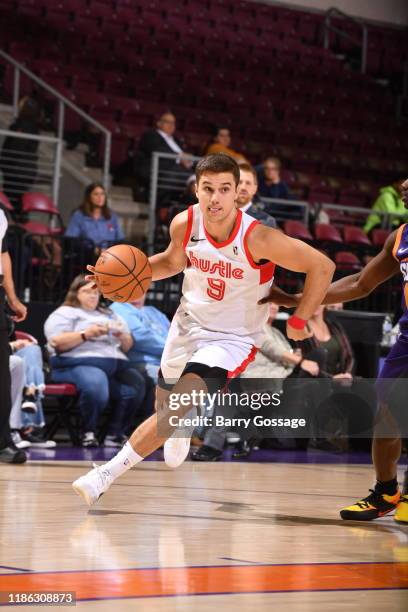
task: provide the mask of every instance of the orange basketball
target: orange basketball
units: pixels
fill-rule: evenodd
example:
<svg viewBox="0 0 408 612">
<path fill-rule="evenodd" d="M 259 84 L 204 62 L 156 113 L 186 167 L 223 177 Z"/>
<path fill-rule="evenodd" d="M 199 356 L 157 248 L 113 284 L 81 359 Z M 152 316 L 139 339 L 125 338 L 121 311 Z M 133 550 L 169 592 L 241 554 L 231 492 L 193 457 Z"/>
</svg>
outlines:
<svg viewBox="0 0 408 612">
<path fill-rule="evenodd" d="M 151 267 L 147 257 L 142 251 L 137 248 L 130 245 L 120 244 L 122 245 L 116 245 L 102 252 L 96 263 L 95 267 L 96 283 L 103 296 L 115 302 L 130 302 L 138 299 L 146 293 L 151 283 L 152 277 Z"/>
</svg>

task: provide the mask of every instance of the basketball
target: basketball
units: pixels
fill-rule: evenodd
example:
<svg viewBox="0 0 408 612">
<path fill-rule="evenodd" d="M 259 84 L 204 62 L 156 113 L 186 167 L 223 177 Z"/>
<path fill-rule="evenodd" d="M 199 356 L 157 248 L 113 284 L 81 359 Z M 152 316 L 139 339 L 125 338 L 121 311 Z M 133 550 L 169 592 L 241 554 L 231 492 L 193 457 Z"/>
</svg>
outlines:
<svg viewBox="0 0 408 612">
<path fill-rule="evenodd" d="M 152 273 L 150 264 L 146 255 L 139 249 L 130 245 L 120 244 L 112 247 L 102 252 L 96 263 L 95 268 L 96 283 L 103 296 L 115 302 L 130 302 L 140 298 L 148 291 L 152 278 Z"/>
</svg>

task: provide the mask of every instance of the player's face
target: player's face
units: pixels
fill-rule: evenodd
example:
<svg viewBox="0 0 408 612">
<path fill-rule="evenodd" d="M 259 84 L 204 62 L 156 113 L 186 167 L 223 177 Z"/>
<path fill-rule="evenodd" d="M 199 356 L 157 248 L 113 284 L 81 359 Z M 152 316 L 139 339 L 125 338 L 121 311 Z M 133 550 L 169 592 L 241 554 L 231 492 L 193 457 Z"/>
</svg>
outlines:
<svg viewBox="0 0 408 612">
<path fill-rule="evenodd" d="M 92 311 L 96 309 L 99 301 L 100 295 L 99 291 L 93 287 L 93 283 L 91 282 L 81 287 L 80 287 L 77 293 L 77 298 L 80 305 L 83 309 Z"/>
<path fill-rule="evenodd" d="M 236 207 L 237 188 L 232 173 L 227 172 L 223 173 L 205 173 L 201 176 L 198 184 L 196 193 L 204 219 L 210 222 L 222 222 L 227 218 Z"/>
<path fill-rule="evenodd" d="M 240 208 L 251 202 L 257 190 L 257 184 L 252 173 L 251 172 L 240 170 L 240 181 L 238 185 L 238 191 L 237 200 L 236 200 L 238 208 Z"/>
<path fill-rule="evenodd" d="M 97 187 L 91 192 L 90 197 L 91 202 L 93 206 L 100 208 L 104 206 L 106 200 L 106 196 L 105 191 L 101 188 Z"/>
</svg>

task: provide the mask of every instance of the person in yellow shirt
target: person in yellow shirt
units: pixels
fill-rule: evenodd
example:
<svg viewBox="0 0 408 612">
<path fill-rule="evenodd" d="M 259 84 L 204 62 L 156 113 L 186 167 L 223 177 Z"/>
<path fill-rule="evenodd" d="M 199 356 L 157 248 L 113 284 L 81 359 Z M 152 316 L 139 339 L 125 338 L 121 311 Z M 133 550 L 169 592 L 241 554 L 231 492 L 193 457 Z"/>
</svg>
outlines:
<svg viewBox="0 0 408 612">
<path fill-rule="evenodd" d="M 204 153 L 206 155 L 218 153 L 223 153 L 228 155 L 234 159 L 238 164 L 243 163 L 248 163 L 248 161 L 243 154 L 238 152 L 234 150 L 230 147 L 231 143 L 231 139 L 230 130 L 227 128 L 217 127 L 214 131 L 212 140 L 207 147 Z"/>
</svg>

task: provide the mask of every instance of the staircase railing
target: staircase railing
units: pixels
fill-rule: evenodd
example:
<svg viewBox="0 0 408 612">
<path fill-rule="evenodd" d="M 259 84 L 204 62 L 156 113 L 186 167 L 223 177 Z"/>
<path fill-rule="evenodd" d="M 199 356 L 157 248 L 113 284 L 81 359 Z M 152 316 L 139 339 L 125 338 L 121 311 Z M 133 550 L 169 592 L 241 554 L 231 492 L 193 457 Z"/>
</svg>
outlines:
<svg viewBox="0 0 408 612">
<path fill-rule="evenodd" d="M 14 115 L 17 116 L 18 104 L 20 97 L 20 80 L 21 74 L 25 75 L 40 87 L 55 97 L 58 101 L 57 129 L 56 131 L 58 139 L 63 140 L 65 120 L 65 109 L 68 108 L 78 115 L 85 121 L 101 133 L 105 140 L 104 145 L 104 149 L 102 175 L 103 175 L 102 181 L 105 189 L 109 189 L 110 178 L 109 174 L 111 151 L 112 136 L 110 131 L 64 96 L 37 76 L 31 71 L 17 61 L 4 51 L 0 50 L 0 58 L 13 67 L 14 71 L 13 86 L 13 105 Z"/>
<path fill-rule="evenodd" d="M 366 74 L 367 60 L 368 34 L 367 26 L 360 20 L 351 16 L 336 8 L 332 7 L 326 12 L 324 24 L 324 48 L 329 50 L 330 46 L 330 32 L 333 32 L 342 37 L 349 40 L 357 47 L 361 48 L 361 73 Z M 339 17 L 352 23 L 360 28 L 362 33 L 361 40 L 356 40 L 355 38 L 332 23 L 332 19 L 338 17 Z"/>
</svg>

